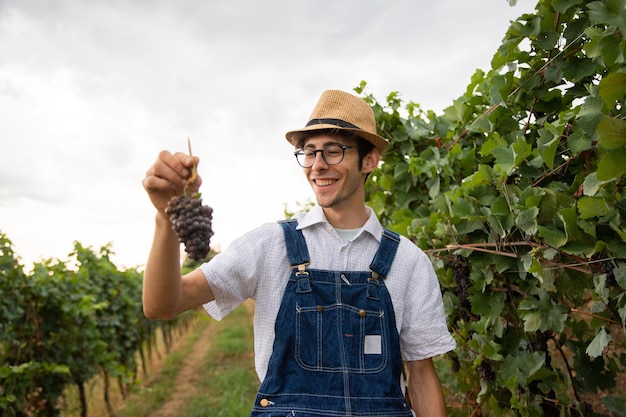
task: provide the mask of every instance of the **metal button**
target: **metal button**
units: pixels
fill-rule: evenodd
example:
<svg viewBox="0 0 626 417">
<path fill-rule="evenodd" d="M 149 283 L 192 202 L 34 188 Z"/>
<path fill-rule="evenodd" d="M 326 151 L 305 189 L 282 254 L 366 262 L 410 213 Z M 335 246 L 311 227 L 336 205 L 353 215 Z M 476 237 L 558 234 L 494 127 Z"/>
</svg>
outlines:
<svg viewBox="0 0 626 417">
<path fill-rule="evenodd" d="M 317 310 L 319 313 L 323 312 L 324 309 L 323 306 L 319 305 L 317 306 Z"/>
<path fill-rule="evenodd" d="M 365 317 L 366 315 L 366 311 L 363 309 L 362 308 L 359 312 L 359 316 L 361 317 Z"/>
<path fill-rule="evenodd" d="M 269 400 L 268 400 L 264 398 L 260 400 L 260 405 L 263 407 L 267 407 L 269 404 Z"/>
</svg>

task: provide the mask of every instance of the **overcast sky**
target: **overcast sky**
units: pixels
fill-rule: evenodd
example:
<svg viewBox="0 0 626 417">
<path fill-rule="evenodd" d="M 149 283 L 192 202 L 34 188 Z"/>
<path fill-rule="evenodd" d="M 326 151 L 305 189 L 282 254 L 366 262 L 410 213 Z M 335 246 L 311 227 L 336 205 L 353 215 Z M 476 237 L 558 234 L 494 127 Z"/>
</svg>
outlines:
<svg viewBox="0 0 626 417">
<path fill-rule="evenodd" d="M 413 101 L 438 114 L 463 92 L 476 68 L 487 69 L 510 23 L 524 13 L 534 13 L 535 0 L 519 0 L 514 8 L 505 0 L 261 0 L 91 0 L 0 0 L 0 232 L 7 235 L 25 267 L 47 258 L 66 260 L 75 240 L 96 250 L 110 242 L 119 268 L 140 266 L 145 262 L 152 237 L 154 213 L 140 181 L 161 149 L 186 151 L 188 136 L 200 163 L 204 202 L 214 208 L 214 246 L 224 248 L 235 238 L 256 226 L 283 218 L 284 204 L 291 208 L 313 196 L 283 134 L 305 124 L 322 90 L 334 88 L 350 91 L 365 79 L 369 91 L 382 101 L 389 92 L 398 91 L 404 101 Z"/>
</svg>

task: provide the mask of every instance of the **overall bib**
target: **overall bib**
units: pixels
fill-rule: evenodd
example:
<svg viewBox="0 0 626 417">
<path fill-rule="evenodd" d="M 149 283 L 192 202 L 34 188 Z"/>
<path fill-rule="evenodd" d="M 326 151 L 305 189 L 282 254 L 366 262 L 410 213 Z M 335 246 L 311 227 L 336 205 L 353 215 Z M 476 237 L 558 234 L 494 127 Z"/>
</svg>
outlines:
<svg viewBox="0 0 626 417">
<path fill-rule="evenodd" d="M 297 222 L 293 220 L 280 222 L 284 232 L 289 262 L 293 269 L 286 287 L 275 325 L 275 339 L 266 377 L 259 389 L 252 412 L 252 417 L 317 417 L 321 416 L 340 417 L 411 417 L 412 413 L 404 398 L 400 385 L 402 366 L 399 340 L 391 298 L 383 281 L 390 269 L 400 240 L 399 235 L 385 229 L 378 249 L 368 271 L 336 271 L 307 269 L 310 260 L 306 242 L 301 231 L 296 230 Z"/>
</svg>

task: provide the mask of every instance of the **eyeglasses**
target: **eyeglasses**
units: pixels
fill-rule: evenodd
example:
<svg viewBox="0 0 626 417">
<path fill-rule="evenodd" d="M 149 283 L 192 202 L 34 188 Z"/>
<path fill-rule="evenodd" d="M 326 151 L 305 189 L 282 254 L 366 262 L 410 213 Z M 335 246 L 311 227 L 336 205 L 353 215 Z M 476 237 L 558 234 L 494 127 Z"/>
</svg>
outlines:
<svg viewBox="0 0 626 417">
<path fill-rule="evenodd" d="M 342 162 L 344 158 L 345 152 L 348 149 L 358 149 L 358 146 L 337 145 L 329 145 L 321 149 L 316 150 L 306 149 L 299 149 L 294 152 L 294 154 L 300 166 L 304 168 L 309 168 L 313 166 L 317 153 L 320 152 L 324 161 L 327 165 L 336 165 Z"/>
</svg>

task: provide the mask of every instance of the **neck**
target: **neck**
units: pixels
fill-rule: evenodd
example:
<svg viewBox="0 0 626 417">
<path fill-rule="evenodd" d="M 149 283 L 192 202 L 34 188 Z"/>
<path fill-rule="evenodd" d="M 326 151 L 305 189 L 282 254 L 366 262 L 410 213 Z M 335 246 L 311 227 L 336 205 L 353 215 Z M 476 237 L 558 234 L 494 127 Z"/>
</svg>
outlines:
<svg viewBox="0 0 626 417">
<path fill-rule="evenodd" d="M 358 209 L 353 209 L 349 211 L 339 209 L 332 207 L 327 207 L 323 208 L 324 213 L 328 221 L 333 227 L 343 229 L 357 229 L 362 227 L 368 220 L 368 214 L 364 204 L 363 206 Z"/>
</svg>

